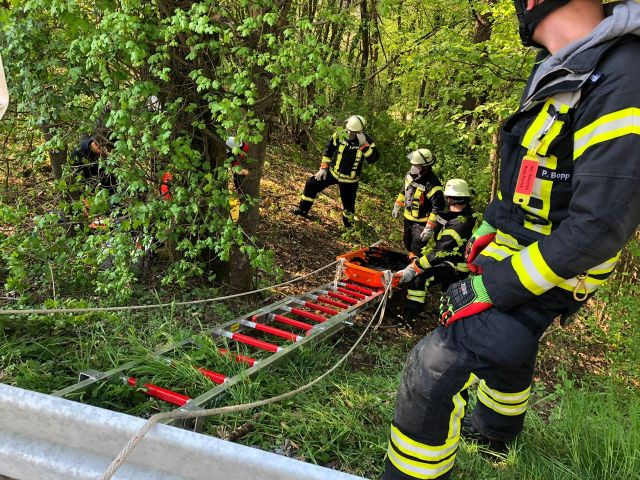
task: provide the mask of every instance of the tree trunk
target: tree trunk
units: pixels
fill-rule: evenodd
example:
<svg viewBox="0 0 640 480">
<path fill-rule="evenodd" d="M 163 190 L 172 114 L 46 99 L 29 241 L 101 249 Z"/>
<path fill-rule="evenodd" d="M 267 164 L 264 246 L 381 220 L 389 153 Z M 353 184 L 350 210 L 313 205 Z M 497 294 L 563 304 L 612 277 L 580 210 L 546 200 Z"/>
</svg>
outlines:
<svg viewBox="0 0 640 480">
<path fill-rule="evenodd" d="M 491 202 L 496 198 L 499 186 L 499 177 L 500 157 L 501 141 L 500 128 L 498 128 L 492 136 L 492 148 L 489 161 L 490 165 L 492 183 L 491 181 L 490 200 Z"/>
<path fill-rule="evenodd" d="M 67 161 L 68 154 L 68 150 L 65 148 L 61 150 L 49 150 L 49 157 L 52 169 L 53 178 L 57 180 L 62 177 L 62 167 Z M 41 126 L 41 130 L 46 141 L 50 141 L 53 137 L 53 127 L 49 124 Z"/>
</svg>

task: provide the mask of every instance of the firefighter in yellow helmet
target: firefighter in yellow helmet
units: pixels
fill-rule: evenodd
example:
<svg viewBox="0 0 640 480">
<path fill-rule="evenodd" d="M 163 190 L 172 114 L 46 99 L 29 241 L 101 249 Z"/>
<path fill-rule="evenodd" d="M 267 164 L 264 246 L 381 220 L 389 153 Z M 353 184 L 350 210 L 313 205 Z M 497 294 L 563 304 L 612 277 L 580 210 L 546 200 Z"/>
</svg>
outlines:
<svg viewBox="0 0 640 480">
<path fill-rule="evenodd" d="M 365 125 L 365 119 L 359 115 L 351 115 L 347 121 L 345 130 L 334 133 L 327 143 L 318 172 L 307 179 L 299 206 L 292 212 L 306 218 L 319 193 L 331 185 L 338 184 L 343 208 L 342 217 L 345 227 L 352 227 L 355 211 L 356 197 L 358 186 L 365 160 L 369 163 L 373 163 L 378 160 L 379 154 L 373 139 L 364 131 Z"/>
<path fill-rule="evenodd" d="M 404 219 L 404 230 L 403 241 L 405 249 L 415 256 L 419 255 L 423 248 L 434 234 L 437 215 L 445 209 L 445 204 L 441 182 L 433 172 L 432 167 L 436 161 L 435 157 L 429 149 L 421 148 L 410 153 L 406 158 L 410 161 L 411 167 L 404 179 L 404 185 L 396 200 L 392 213 L 392 218 L 397 218 L 402 210 Z"/>
<path fill-rule="evenodd" d="M 434 233 L 435 242 L 431 248 L 427 245 L 423 250 L 423 254 L 412 262 L 403 270 L 395 273 L 400 276 L 399 286 L 404 284 L 408 286 L 403 317 L 403 321 L 408 328 L 413 328 L 416 315 L 423 310 L 426 297 L 426 288 L 432 285 L 439 285 L 444 290 L 451 284 L 468 276 L 469 270 L 464 257 L 466 243 L 470 239 L 474 226 L 474 219 L 470 203 L 471 193 L 466 181 L 462 179 L 451 179 L 445 184 L 444 195 L 447 205 L 447 210 L 438 214 L 435 222 Z"/>
</svg>

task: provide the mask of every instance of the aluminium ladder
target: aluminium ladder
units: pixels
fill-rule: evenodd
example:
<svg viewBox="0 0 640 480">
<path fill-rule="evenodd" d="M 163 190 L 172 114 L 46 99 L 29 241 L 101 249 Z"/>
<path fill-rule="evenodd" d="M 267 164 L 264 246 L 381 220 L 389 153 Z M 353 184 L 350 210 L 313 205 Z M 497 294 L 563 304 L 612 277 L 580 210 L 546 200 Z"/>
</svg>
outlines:
<svg viewBox="0 0 640 480">
<path fill-rule="evenodd" d="M 304 345 L 325 339 L 341 330 L 359 312 L 380 301 L 384 292 L 383 288 L 367 287 L 345 279 L 339 282 L 327 284 L 297 296 L 292 296 L 205 331 L 201 335 L 211 335 L 215 340 L 219 353 L 230 356 L 238 363 L 246 367 L 234 376 L 193 365 L 199 372 L 213 382 L 214 386 L 193 398 L 178 392 L 150 383 L 144 383 L 125 372 L 140 365 L 144 360 L 134 360 L 104 372 L 92 370 L 81 372 L 78 383 L 54 392 L 53 396 L 64 397 L 82 392 L 99 383 L 107 381 L 122 383 L 138 389 L 150 396 L 178 407 L 184 411 L 200 410 L 211 406 L 226 390 L 278 362 Z M 267 357 L 257 359 L 252 356 L 233 353 L 223 346 L 224 342 L 247 346 L 258 351 L 267 352 Z M 194 339 L 187 339 L 156 351 L 153 356 L 169 364 L 171 360 L 166 355 L 182 347 L 195 344 Z M 174 425 L 199 431 L 202 427 L 202 420 L 186 420 L 173 421 Z M 268 340 L 258 339 L 255 335 L 265 336 Z M 278 327 L 287 325 L 287 330 Z"/>
</svg>

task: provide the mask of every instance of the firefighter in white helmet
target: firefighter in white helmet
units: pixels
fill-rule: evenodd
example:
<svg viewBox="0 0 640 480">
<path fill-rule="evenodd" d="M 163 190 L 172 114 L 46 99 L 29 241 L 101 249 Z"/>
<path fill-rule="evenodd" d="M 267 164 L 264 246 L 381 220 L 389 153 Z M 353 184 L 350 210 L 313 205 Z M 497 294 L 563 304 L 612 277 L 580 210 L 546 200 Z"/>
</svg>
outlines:
<svg viewBox="0 0 640 480">
<path fill-rule="evenodd" d="M 396 272 L 401 278 L 399 283 L 408 285 L 403 321 L 409 328 L 413 328 L 416 315 L 423 310 L 426 297 L 426 288 L 437 283 L 444 290 L 451 284 L 467 277 L 469 273 L 469 268 L 464 257 L 466 244 L 472 234 L 475 222 L 470 204 L 471 193 L 466 181 L 462 179 L 451 179 L 445 184 L 444 193 L 448 209 L 438 214 L 434 231 L 435 243 L 432 248 L 424 247 L 422 256 L 416 259 L 402 271 Z"/>
<path fill-rule="evenodd" d="M 364 132 L 365 120 L 361 115 L 352 115 L 347 119 L 346 128 L 333 134 L 325 147 L 319 171 L 307 179 L 299 206 L 292 212 L 306 218 L 318 194 L 331 185 L 338 184 L 343 208 L 342 216 L 345 227 L 351 227 L 353 223 L 357 190 L 365 159 L 369 163 L 376 162 L 380 156 L 372 138 Z"/>
<path fill-rule="evenodd" d="M 409 252 L 411 257 L 419 255 L 421 251 L 433 235 L 436 224 L 437 215 L 445 209 L 445 204 L 441 182 L 431 169 L 436 160 L 432 152 L 424 147 L 409 153 L 406 158 L 410 161 L 411 167 L 404 179 L 404 185 L 396 200 L 392 213 L 392 218 L 397 218 L 403 210 L 404 224 L 404 230 L 403 241 L 405 249 Z"/>
</svg>

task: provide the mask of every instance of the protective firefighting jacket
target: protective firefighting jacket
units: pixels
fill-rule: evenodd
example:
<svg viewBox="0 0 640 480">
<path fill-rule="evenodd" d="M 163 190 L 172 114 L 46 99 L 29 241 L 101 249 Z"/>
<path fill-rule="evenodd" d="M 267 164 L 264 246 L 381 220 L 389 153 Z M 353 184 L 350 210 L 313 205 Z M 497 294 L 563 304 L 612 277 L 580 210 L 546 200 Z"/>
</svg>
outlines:
<svg viewBox="0 0 640 480">
<path fill-rule="evenodd" d="M 628 32 L 640 32 L 640 5 L 629 0 L 613 7 L 628 18 L 607 23 L 608 18 L 581 44 L 572 44 L 554 56 L 563 58 L 543 75 L 532 74 L 519 110 L 504 123 L 502 130 L 501 172 L 499 196 L 487 208 L 484 219 L 497 229 L 495 240 L 481 252 L 475 263 L 484 268 L 483 280 L 493 304 L 499 309 L 506 310 L 522 304 L 552 289 L 562 289 L 582 300 L 599 287 L 611 273 L 623 247 L 640 222 L 640 89 L 637 82 L 640 77 L 640 37 Z M 612 24 L 616 27 L 613 32 L 603 31 Z"/>
<path fill-rule="evenodd" d="M 454 268 L 459 271 L 468 272 L 469 270 L 464 258 L 465 247 L 467 242 L 471 236 L 474 228 L 475 221 L 470 207 L 467 206 L 463 211 L 459 212 L 445 211 L 438 215 L 436 220 L 437 224 L 434 233 L 435 243 L 432 249 L 418 259 L 418 264 L 420 268 L 425 269 L 447 262 Z"/>
<path fill-rule="evenodd" d="M 346 131 L 343 131 L 334 133 L 328 142 L 323 153 L 322 166 L 328 166 L 330 174 L 341 183 L 354 183 L 359 182 L 365 158 L 368 163 L 375 163 L 379 157 L 379 153 L 373 140 L 369 135 L 365 133 L 366 143 L 361 146 L 357 138 L 349 139 Z"/>
<path fill-rule="evenodd" d="M 438 214 L 445 210 L 445 202 L 442 184 L 429 167 L 426 172 L 415 178 L 408 172 L 404 179 L 404 185 L 396 200 L 396 204 L 404 208 L 404 218 L 411 221 L 425 223 L 429 220 L 432 222 L 436 222 Z"/>
</svg>

